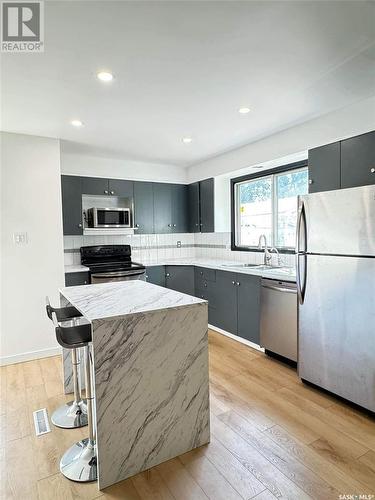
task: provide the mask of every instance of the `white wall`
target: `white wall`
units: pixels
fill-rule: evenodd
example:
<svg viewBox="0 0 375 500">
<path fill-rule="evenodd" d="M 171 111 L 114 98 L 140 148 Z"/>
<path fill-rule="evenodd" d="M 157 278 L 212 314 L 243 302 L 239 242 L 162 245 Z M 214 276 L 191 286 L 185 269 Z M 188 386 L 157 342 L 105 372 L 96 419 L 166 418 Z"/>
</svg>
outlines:
<svg viewBox="0 0 375 500">
<path fill-rule="evenodd" d="M 53 328 L 45 313 L 45 296 L 49 295 L 57 304 L 58 296 L 57 289 L 64 285 L 62 224 L 60 182 L 60 149 L 58 140 L 32 136 L 7 133 L 1 133 L 1 305 L 0 362 L 4 364 L 48 355 L 56 352 L 58 345 L 55 339 Z M 28 232 L 28 243 L 24 245 L 15 245 L 13 238 L 14 232 Z"/>
<path fill-rule="evenodd" d="M 106 158 L 93 155 L 67 153 L 62 146 L 61 155 L 61 173 L 66 174 L 99 177 L 151 181 L 164 182 L 187 183 L 187 169 L 177 166 L 118 159 L 116 158 Z"/>
<path fill-rule="evenodd" d="M 355 104 L 312 120 L 298 126 L 293 127 L 255 142 L 189 167 L 188 172 L 188 182 L 194 182 L 202 179 L 235 171 L 290 155 L 332 142 L 370 131 L 375 129 L 375 96 Z"/>
</svg>

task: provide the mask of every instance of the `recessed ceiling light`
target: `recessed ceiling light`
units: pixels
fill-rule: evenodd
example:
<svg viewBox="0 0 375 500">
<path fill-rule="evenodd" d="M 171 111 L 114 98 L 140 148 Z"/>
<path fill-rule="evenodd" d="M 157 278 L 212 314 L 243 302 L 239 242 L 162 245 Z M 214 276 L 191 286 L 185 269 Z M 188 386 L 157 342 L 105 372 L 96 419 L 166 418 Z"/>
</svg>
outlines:
<svg viewBox="0 0 375 500">
<path fill-rule="evenodd" d="M 76 119 L 71 121 L 71 125 L 73 125 L 75 127 L 79 127 L 83 126 L 83 122 L 80 120 Z"/>
<path fill-rule="evenodd" d="M 182 140 L 183 143 L 188 144 L 192 142 L 192 138 L 190 137 L 183 137 Z"/>
<path fill-rule="evenodd" d="M 105 71 L 102 71 L 97 73 L 97 78 L 102 81 L 105 82 L 109 82 L 113 80 L 113 74 L 109 72 Z"/>
<path fill-rule="evenodd" d="M 250 112 L 250 108 L 246 107 L 242 107 L 238 109 L 238 112 L 241 114 L 246 114 Z"/>
</svg>

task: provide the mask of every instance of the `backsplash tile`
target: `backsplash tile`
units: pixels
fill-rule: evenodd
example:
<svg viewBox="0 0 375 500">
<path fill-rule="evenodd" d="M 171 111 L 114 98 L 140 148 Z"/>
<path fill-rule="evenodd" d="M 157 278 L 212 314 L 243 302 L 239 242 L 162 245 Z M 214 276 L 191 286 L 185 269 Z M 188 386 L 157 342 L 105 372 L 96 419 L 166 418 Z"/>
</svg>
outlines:
<svg viewBox="0 0 375 500">
<path fill-rule="evenodd" d="M 196 233 L 133 235 L 95 236 L 64 236 L 64 265 L 80 265 L 80 255 L 79 250 L 81 246 L 108 244 L 130 244 L 132 248 L 132 260 L 140 262 L 153 261 L 169 259 L 198 258 L 225 260 L 244 263 L 263 264 L 264 252 L 250 252 L 230 251 L 231 233 Z M 293 254 L 281 254 L 282 264 L 289 267 L 295 267 L 295 258 Z M 272 260 L 273 264 L 277 264 L 277 255 L 273 255 Z M 177 241 L 181 241 L 181 248 L 177 247 Z"/>
</svg>

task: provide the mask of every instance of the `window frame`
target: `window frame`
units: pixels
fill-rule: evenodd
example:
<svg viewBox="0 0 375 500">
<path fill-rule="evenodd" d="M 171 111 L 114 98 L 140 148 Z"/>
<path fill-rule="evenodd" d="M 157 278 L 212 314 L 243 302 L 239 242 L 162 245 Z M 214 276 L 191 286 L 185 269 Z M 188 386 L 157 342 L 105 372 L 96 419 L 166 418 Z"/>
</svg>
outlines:
<svg viewBox="0 0 375 500">
<path fill-rule="evenodd" d="M 268 177 L 297 170 L 301 170 L 308 167 L 308 159 L 285 165 L 255 173 L 231 179 L 231 251 L 238 251 L 259 252 L 258 246 L 248 247 L 240 246 L 236 245 L 237 218 L 236 205 L 236 184 Z M 289 254 L 295 254 L 295 249 L 284 247 L 276 247 L 280 253 Z M 272 227 L 272 232 L 277 224 L 276 218 L 277 212 L 273 210 L 272 215 L 273 222 Z M 275 195 L 274 190 L 274 182 L 272 179 L 272 204 L 274 207 L 274 199 Z"/>
</svg>

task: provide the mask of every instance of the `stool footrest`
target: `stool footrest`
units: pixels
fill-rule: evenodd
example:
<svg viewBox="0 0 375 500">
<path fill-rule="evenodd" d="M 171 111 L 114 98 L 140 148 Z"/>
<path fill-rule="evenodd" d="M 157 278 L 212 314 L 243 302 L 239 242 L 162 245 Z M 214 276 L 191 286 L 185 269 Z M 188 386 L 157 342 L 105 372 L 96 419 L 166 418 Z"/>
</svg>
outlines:
<svg viewBox="0 0 375 500">
<path fill-rule="evenodd" d="M 83 482 L 97 481 L 97 468 L 96 445 L 93 446 L 88 438 L 74 444 L 72 447 L 67 450 L 61 459 L 60 464 L 60 470 L 63 475 L 72 481 Z"/>
<path fill-rule="evenodd" d="M 82 427 L 88 425 L 87 406 L 87 400 L 82 400 L 78 402 L 73 401 L 69 402 L 55 410 L 51 417 L 51 421 L 56 427 L 65 428 L 69 429 L 74 428 Z"/>
</svg>

